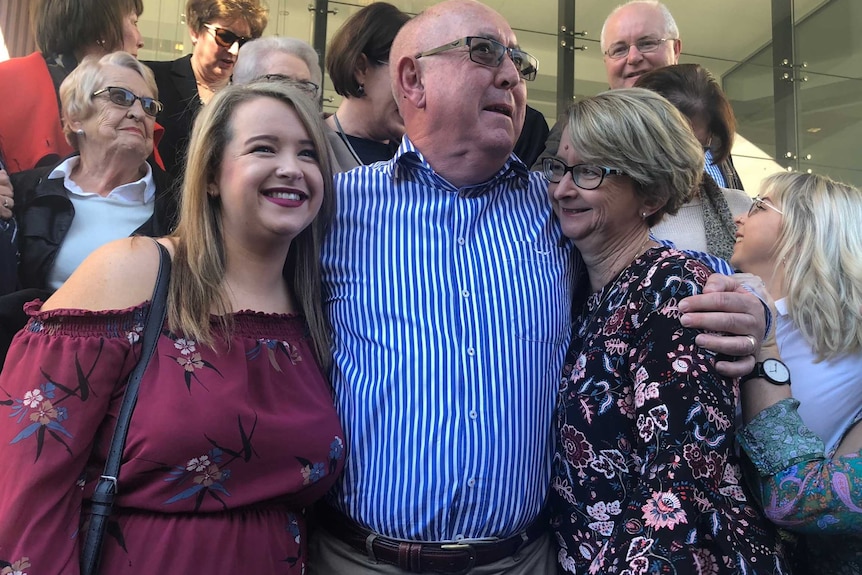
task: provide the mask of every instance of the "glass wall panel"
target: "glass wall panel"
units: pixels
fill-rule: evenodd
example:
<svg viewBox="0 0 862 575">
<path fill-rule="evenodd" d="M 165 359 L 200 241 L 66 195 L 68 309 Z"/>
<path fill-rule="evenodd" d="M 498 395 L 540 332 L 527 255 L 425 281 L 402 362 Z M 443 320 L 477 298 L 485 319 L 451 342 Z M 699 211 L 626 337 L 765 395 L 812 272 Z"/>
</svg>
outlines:
<svg viewBox="0 0 862 575">
<path fill-rule="evenodd" d="M 859 161 L 859 143 L 862 139 L 862 42 L 855 32 L 862 24 L 862 3 L 854 0 L 832 0 L 809 12 L 796 26 L 797 53 L 796 58 L 796 80 L 799 116 L 799 169 L 812 171 L 862 186 L 862 166 Z"/>
<path fill-rule="evenodd" d="M 728 0 L 706 3 L 683 0 L 664 0 L 677 22 L 682 42 L 681 62 L 698 62 L 711 70 L 721 81 L 737 116 L 738 139 L 733 154 L 747 188 L 753 190 L 762 176 L 789 165 L 796 169 L 811 169 L 862 184 L 862 168 L 858 166 L 856 142 L 862 141 L 862 56 L 862 36 L 853 33 L 862 27 L 862 3 L 857 0 L 785 0 L 794 7 L 796 53 L 793 59 L 794 68 L 774 69 L 772 47 L 772 0 Z M 562 50 L 578 47 L 574 52 L 574 69 L 561 80 L 573 87 L 575 98 L 593 95 L 608 88 L 599 40 L 603 22 L 616 3 L 599 0 L 536 0 L 528 3 L 485 0 L 507 18 L 518 35 L 521 46 L 540 60 L 538 80 L 528 85 L 529 104 L 541 111 L 552 125 L 556 119 L 557 61 Z M 145 11 L 139 24 L 147 44 L 140 54 L 142 59 L 175 59 L 192 49 L 183 16 L 185 0 L 145 0 Z M 799 150 L 790 157 L 771 161 L 776 152 L 776 128 L 785 128 L 786 116 L 777 127 L 773 78 L 788 71 L 794 74 L 793 104 L 798 114 Z M 315 20 L 312 0 L 270 0 L 270 23 L 265 33 L 297 37 L 312 42 Z M 327 17 L 327 41 L 348 17 L 371 1 L 367 0 L 330 1 Z M 567 47 L 560 48 L 558 15 L 561 1 L 574 2 L 574 30 L 586 36 L 566 37 Z M 415 15 L 436 0 L 390 0 L 404 11 Z M 327 77 L 324 81 L 324 107 L 331 112 L 340 102 Z"/>
</svg>

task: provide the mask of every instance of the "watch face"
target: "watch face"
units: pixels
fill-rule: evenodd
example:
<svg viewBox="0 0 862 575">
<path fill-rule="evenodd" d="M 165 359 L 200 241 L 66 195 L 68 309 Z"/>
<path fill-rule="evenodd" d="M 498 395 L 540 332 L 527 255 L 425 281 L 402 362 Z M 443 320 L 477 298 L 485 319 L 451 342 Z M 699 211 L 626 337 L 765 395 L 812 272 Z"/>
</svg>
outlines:
<svg viewBox="0 0 862 575">
<path fill-rule="evenodd" d="M 778 382 L 785 383 L 790 381 L 790 374 L 786 365 L 779 361 L 774 359 L 766 359 L 763 363 L 763 371 L 769 378 Z"/>
</svg>

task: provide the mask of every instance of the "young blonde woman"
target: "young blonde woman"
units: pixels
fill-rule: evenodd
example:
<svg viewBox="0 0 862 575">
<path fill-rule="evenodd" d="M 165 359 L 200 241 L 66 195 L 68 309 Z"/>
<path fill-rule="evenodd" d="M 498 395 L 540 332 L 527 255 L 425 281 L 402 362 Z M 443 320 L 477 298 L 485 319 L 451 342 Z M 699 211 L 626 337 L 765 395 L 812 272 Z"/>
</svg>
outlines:
<svg viewBox="0 0 862 575">
<path fill-rule="evenodd" d="M 192 134 L 177 231 L 157 241 L 173 254 L 167 320 L 142 380 L 123 455 L 118 494 L 102 548 L 102 573 L 303 573 L 306 547 L 303 509 L 326 492 L 339 474 L 344 460 L 343 436 L 323 373 L 330 361 L 328 324 L 321 309 L 318 263 L 321 237 L 334 209 L 328 148 L 316 104 L 295 88 L 268 82 L 225 88 L 204 108 Z M 97 250 L 47 302 L 30 304 L 31 322 L 14 340 L 0 385 L 0 565 L 32 575 L 78 572 L 79 554 L 95 481 L 101 472 L 127 376 L 141 353 L 139 336 L 158 267 L 159 251 L 151 239 L 122 239 Z"/>
<path fill-rule="evenodd" d="M 748 215 L 740 217 L 732 262 L 737 269 L 759 276 L 777 302 L 776 341 L 762 349 L 755 377 L 741 383 L 745 423 L 739 439 L 758 469 L 764 508 L 771 520 L 789 529 L 806 533 L 804 557 L 809 573 L 858 573 L 862 567 L 862 441 L 862 426 L 856 424 L 862 417 L 862 229 L 862 190 L 814 174 L 782 173 L 767 178 Z"/>
</svg>

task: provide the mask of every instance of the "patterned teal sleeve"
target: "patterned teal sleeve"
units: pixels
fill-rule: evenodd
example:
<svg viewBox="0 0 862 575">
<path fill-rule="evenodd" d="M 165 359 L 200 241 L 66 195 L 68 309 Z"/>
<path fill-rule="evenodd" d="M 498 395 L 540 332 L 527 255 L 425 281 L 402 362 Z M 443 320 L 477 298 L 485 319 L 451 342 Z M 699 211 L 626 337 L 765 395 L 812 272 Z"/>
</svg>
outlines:
<svg viewBox="0 0 862 575">
<path fill-rule="evenodd" d="M 771 476 L 802 461 L 824 459 L 825 447 L 821 439 L 805 426 L 798 412 L 799 401 L 789 397 L 763 410 L 738 432 L 737 439 L 762 477 Z"/>
</svg>

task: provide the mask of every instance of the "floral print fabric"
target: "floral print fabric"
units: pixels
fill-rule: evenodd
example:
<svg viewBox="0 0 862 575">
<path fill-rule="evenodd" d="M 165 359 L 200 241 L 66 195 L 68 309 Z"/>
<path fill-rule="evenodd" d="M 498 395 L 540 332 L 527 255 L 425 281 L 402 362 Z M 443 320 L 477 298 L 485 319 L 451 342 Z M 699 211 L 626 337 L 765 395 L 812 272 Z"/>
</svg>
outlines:
<svg viewBox="0 0 862 575">
<path fill-rule="evenodd" d="M 835 456 L 834 451 L 827 455 L 822 440 L 806 427 L 798 413 L 799 401 L 790 397 L 763 410 L 739 432 L 739 441 L 759 475 L 759 494 L 767 515 L 772 521 L 795 532 L 803 533 L 799 555 L 806 564 L 807 573 L 837 574 L 862 573 L 862 458 L 859 454 Z M 861 412 L 856 418 L 857 423 L 862 417 Z"/>
<path fill-rule="evenodd" d="M 242 312 L 235 314 L 232 339 L 211 348 L 164 330 L 142 381 L 123 456 L 117 499 L 104 542 L 101 573 L 303 573 L 306 534 L 303 508 L 322 496 L 340 474 L 345 457 L 343 436 L 332 401 L 331 391 L 317 366 L 302 317 Z M 137 360 L 147 304 L 129 310 L 96 312 L 57 310 L 41 313 L 38 304 L 28 304 L 31 319 L 26 329 L 16 336 L 0 379 L 0 573 L 21 571 L 34 575 L 78 572 L 79 551 L 91 493 L 103 466 L 126 378 Z"/>
<path fill-rule="evenodd" d="M 581 574 L 618 573 L 624 575 L 660 574 L 784 573 L 785 569 L 777 533 L 749 498 L 734 451 L 734 423 L 737 388 L 715 372 L 713 357 L 693 343 L 696 332 L 681 327 L 677 305 L 682 298 L 700 292 L 710 270 L 702 264 L 671 248 L 653 248 L 640 257 L 614 282 L 590 297 L 575 325 L 560 384 L 556 420 L 557 437 L 551 493 L 552 525 L 559 545 L 558 562 L 563 572 Z"/>
</svg>

